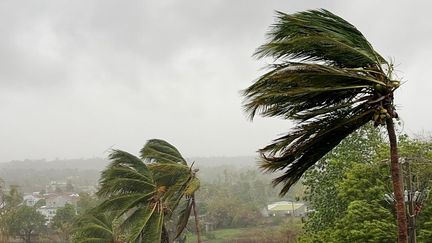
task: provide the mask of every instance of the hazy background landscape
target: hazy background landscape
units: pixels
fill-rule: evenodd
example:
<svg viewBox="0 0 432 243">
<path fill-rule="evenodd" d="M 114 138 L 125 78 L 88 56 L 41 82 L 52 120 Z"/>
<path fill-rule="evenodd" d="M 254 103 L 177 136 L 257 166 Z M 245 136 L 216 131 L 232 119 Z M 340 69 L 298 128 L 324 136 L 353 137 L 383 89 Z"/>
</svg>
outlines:
<svg viewBox="0 0 432 243">
<path fill-rule="evenodd" d="M 187 160 L 187 175 L 200 180 L 196 189 L 196 200 L 204 242 L 300 242 L 309 243 L 337 239 L 341 242 L 353 242 L 351 232 L 364 232 L 357 242 L 372 238 L 377 242 L 393 242 L 396 236 L 396 223 L 392 198 L 387 201 L 383 197 L 391 195 L 387 131 L 367 127 L 353 134 L 341 145 L 316 162 L 284 196 L 279 195 L 282 186 L 272 187 L 272 181 L 281 171 L 267 174 L 258 168 L 258 150 L 296 126 L 290 119 L 256 117 L 252 122 L 245 111 L 243 91 L 267 71 L 266 66 L 275 60 L 268 58 L 257 59 L 253 54 L 257 48 L 268 40 L 266 33 L 275 22 L 276 10 L 290 14 L 300 11 L 324 8 L 342 17 L 359 29 L 377 52 L 394 64 L 394 78 L 401 84 L 394 94 L 394 104 L 399 116 L 396 128 L 400 143 L 400 155 L 410 161 L 401 167 L 405 182 L 421 200 L 409 210 L 418 214 L 419 243 L 432 238 L 432 197 L 427 197 L 432 184 L 432 156 L 430 100 L 432 85 L 429 74 L 432 38 L 431 1 L 374 1 L 370 0 L 336 1 L 197 1 L 126 1 L 106 0 L 84 1 L 22 1 L 0 0 L 0 174 L 0 242 L 21 241 L 23 221 L 30 218 L 27 213 L 19 220 L 17 212 L 28 209 L 40 219 L 38 227 L 27 232 L 28 239 L 46 242 L 67 242 L 81 233 L 76 222 L 107 198 L 94 194 L 100 187 L 101 172 L 108 168 L 110 152 L 121 150 L 137 155 L 144 144 L 151 139 L 163 139 L 175 146 Z M 183 236 L 191 243 L 197 240 L 195 221 L 190 213 Z M 174 218 L 164 222 L 173 232 L 180 217 L 178 207 Z M 360 88 L 373 90 L 373 95 L 382 95 L 375 84 Z M 153 194 L 165 193 L 166 187 L 155 184 Z M 129 228 L 117 236 L 124 237 L 131 232 Z M 113 230 L 117 219 L 109 221 Z M 391 99 L 389 93 L 379 98 Z M 58 199 L 56 207 L 49 203 Z"/>
<path fill-rule="evenodd" d="M 31 192 L 43 190 L 50 181 L 66 182 L 69 178 L 74 185 L 89 185 L 96 186 L 100 177 L 101 171 L 109 164 L 109 160 L 105 158 L 89 158 L 85 159 L 51 160 L 52 161 L 40 160 L 35 160 L 13 161 L 0 163 L 0 178 L 2 178 L 7 186 L 12 185 L 18 185 L 23 192 Z M 236 157 L 202 157 L 188 158 L 191 162 L 195 161 L 195 166 L 200 169 L 199 176 L 206 182 L 212 182 L 217 179 L 222 177 L 225 169 L 231 172 L 244 172 L 249 170 L 258 171 L 257 164 L 258 158 L 251 156 L 240 156 Z M 267 178 L 272 178 L 269 174 Z"/>
</svg>

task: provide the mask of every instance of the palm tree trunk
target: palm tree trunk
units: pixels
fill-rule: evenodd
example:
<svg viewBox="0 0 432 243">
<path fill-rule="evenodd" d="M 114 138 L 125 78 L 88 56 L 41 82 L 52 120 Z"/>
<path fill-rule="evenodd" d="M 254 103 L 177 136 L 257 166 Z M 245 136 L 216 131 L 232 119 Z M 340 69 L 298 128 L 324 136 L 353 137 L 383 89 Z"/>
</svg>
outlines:
<svg viewBox="0 0 432 243">
<path fill-rule="evenodd" d="M 200 243 L 201 243 L 200 227 L 199 226 L 198 216 L 196 208 L 195 199 L 195 195 L 192 195 L 192 205 L 194 214 L 194 218 L 196 230 L 197 236 L 197 242 Z"/>
<path fill-rule="evenodd" d="M 407 243 L 407 220 L 403 193 L 404 189 L 403 184 L 403 180 L 400 168 L 397 144 L 397 140 L 394 126 L 393 119 L 389 118 L 386 122 L 389 139 L 390 145 L 391 161 L 390 168 L 395 199 L 396 201 L 396 211 L 398 231 L 398 243 Z"/>
<path fill-rule="evenodd" d="M 169 239 L 169 235 L 168 231 L 165 226 L 164 224 L 162 227 L 161 242 L 162 243 L 170 243 Z"/>
</svg>

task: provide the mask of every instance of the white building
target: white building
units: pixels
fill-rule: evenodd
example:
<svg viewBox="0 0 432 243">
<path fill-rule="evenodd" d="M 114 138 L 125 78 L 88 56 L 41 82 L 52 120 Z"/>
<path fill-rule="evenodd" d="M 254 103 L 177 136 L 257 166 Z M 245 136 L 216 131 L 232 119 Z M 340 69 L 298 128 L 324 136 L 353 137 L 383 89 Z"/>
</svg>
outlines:
<svg viewBox="0 0 432 243">
<path fill-rule="evenodd" d="M 51 223 L 53 219 L 56 214 L 56 212 L 57 208 L 45 206 L 43 206 L 35 210 L 40 213 L 45 217 L 46 221 L 45 225 L 47 225 Z"/>
<path fill-rule="evenodd" d="M 297 202 L 279 201 L 281 202 L 276 202 L 268 205 L 263 214 L 266 214 L 266 216 L 303 216 L 306 214 L 307 208 L 305 204 L 301 202 Z"/>
<path fill-rule="evenodd" d="M 79 198 L 79 195 L 77 194 L 69 194 L 67 195 L 50 195 L 46 197 L 46 205 L 47 207 L 56 208 L 63 207 L 67 204 L 72 204 L 70 205 L 76 206 L 76 204 Z"/>
<path fill-rule="evenodd" d="M 29 206 L 34 207 L 39 200 L 43 199 L 43 198 L 35 193 L 34 193 L 30 195 L 24 195 L 23 198 L 23 203 L 27 206 Z"/>
<path fill-rule="evenodd" d="M 46 225 L 50 224 L 56 214 L 57 209 L 63 207 L 67 204 L 73 205 L 75 208 L 79 198 L 79 194 L 69 194 L 61 195 L 53 194 L 49 194 L 45 196 L 46 204 L 46 206 L 42 206 L 36 210 L 41 213 L 45 217 L 46 221 Z"/>
</svg>

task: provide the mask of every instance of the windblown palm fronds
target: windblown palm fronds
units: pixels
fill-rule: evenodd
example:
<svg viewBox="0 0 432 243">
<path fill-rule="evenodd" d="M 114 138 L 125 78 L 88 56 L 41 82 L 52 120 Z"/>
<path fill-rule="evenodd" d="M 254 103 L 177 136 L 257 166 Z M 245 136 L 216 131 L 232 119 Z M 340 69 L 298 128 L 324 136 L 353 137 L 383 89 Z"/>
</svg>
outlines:
<svg viewBox="0 0 432 243">
<path fill-rule="evenodd" d="M 141 151 L 141 159 L 124 151 L 116 150 L 110 154 L 111 164 L 102 173 L 98 195 L 106 200 L 97 207 L 98 212 L 111 212 L 119 222 L 119 229 L 128 234 L 128 242 L 168 242 L 168 235 L 163 222 L 169 219 L 182 200 L 185 200 L 199 188 L 194 184 L 197 179 L 184 159 L 175 147 L 162 140 L 153 139 L 148 142 Z M 185 226 L 181 223 L 182 227 L 177 227 L 179 236 Z"/>
<path fill-rule="evenodd" d="M 90 212 L 78 218 L 75 224 L 74 234 L 72 242 L 77 243 L 123 243 L 120 239 L 120 235 L 116 235 L 115 228 L 113 219 L 107 214 Z"/>
<path fill-rule="evenodd" d="M 293 184 L 301 178 L 302 174 L 355 130 L 372 120 L 378 125 L 383 124 L 389 118 L 397 117 L 393 104 L 393 91 L 399 87 L 399 82 L 392 80 L 392 65 L 379 55 L 361 33 L 350 23 L 326 10 L 322 9 L 302 12 L 290 15 L 277 11 L 277 20 L 269 33 L 269 41 L 257 49 L 255 54 L 258 58 L 271 57 L 275 58 L 275 64 L 269 66 L 270 70 L 244 91 L 246 112 L 253 118 L 258 114 L 270 117 L 279 117 L 292 120 L 296 123 L 295 128 L 287 134 L 278 138 L 271 144 L 260 150 L 262 157 L 261 168 L 268 172 L 283 171 L 282 175 L 273 180 L 274 185 L 283 184 L 281 195 L 285 194 Z"/>
</svg>

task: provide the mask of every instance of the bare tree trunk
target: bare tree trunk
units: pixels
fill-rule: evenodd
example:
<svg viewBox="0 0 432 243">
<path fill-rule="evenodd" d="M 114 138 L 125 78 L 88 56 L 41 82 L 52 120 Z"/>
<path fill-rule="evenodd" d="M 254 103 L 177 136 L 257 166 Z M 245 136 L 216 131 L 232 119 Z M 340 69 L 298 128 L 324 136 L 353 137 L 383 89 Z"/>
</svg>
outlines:
<svg viewBox="0 0 432 243">
<path fill-rule="evenodd" d="M 406 161 L 406 169 L 407 173 L 406 182 L 408 193 L 408 223 L 408 242 L 411 243 L 416 243 L 416 215 L 414 211 L 415 207 L 414 195 L 416 190 L 413 187 L 413 177 L 411 173 L 411 170 L 410 161 Z"/>
<path fill-rule="evenodd" d="M 390 145 L 391 161 L 390 168 L 393 187 L 396 204 L 396 209 L 398 232 L 398 243 L 407 243 L 407 220 L 403 193 L 404 189 L 403 184 L 403 180 L 399 163 L 399 157 L 398 155 L 397 140 L 393 120 L 392 118 L 388 118 L 386 122 Z"/>
<path fill-rule="evenodd" d="M 199 225 L 198 216 L 196 208 L 195 199 L 195 195 L 192 195 L 192 205 L 194 214 L 194 218 L 196 230 L 197 236 L 197 242 L 199 243 L 203 242 L 201 240 L 200 229 Z"/>
<path fill-rule="evenodd" d="M 25 242 L 27 243 L 31 243 L 31 232 L 33 231 L 28 232 L 27 230 L 25 233 L 24 239 L 25 237 Z"/>
</svg>

